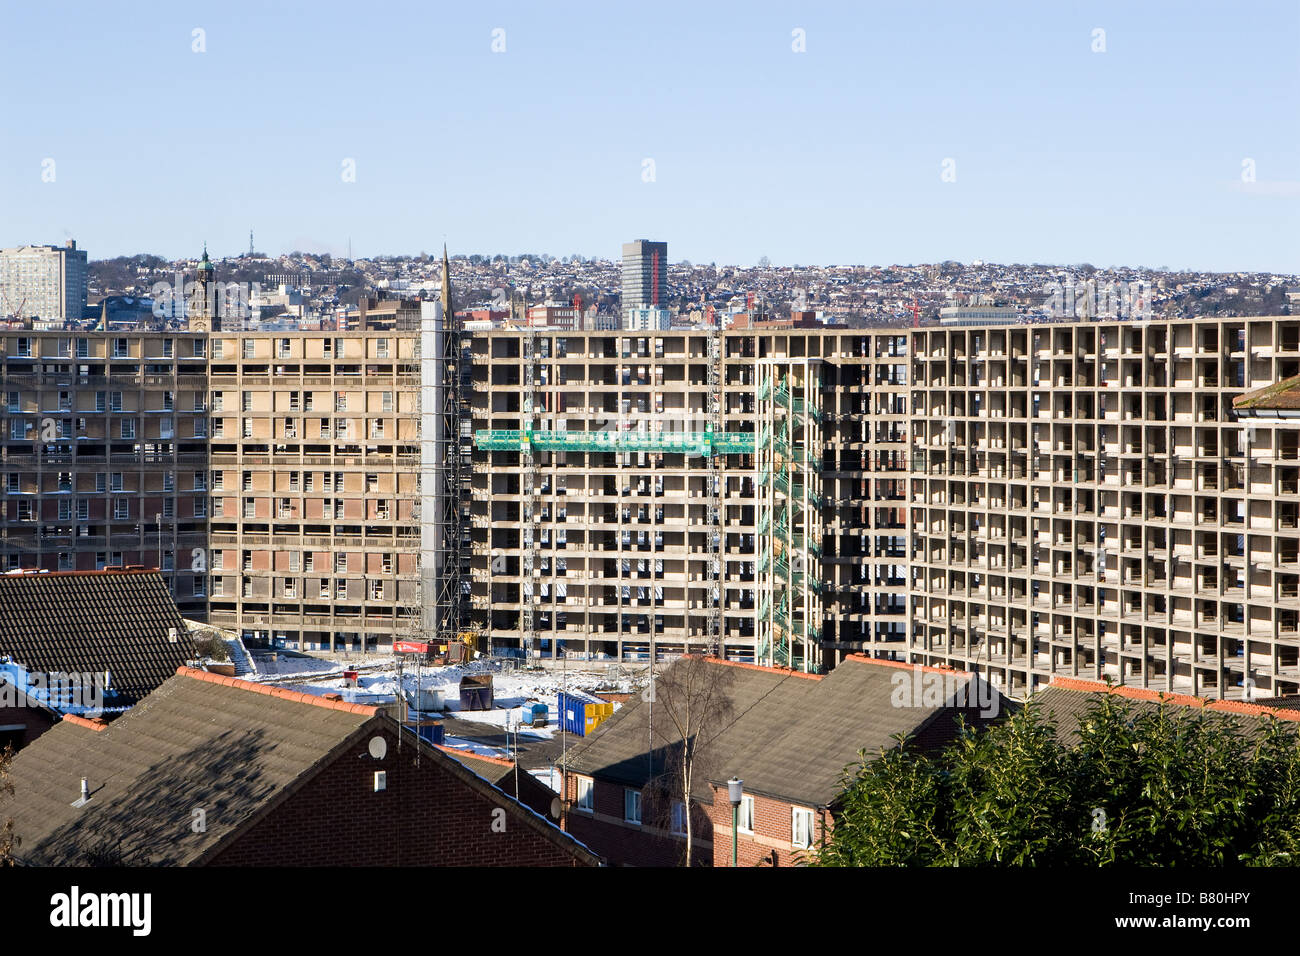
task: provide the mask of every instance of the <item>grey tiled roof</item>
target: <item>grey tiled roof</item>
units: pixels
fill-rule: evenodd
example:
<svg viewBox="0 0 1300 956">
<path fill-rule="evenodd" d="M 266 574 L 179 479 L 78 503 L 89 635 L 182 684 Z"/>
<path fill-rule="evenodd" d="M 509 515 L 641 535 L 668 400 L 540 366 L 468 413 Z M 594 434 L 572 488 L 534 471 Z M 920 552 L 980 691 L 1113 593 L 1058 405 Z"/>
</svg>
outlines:
<svg viewBox="0 0 1300 956">
<path fill-rule="evenodd" d="M 107 706 L 132 704 L 151 692 L 195 656 L 194 646 L 160 572 L 154 571 L 105 571 L 95 572 L 0 574 L 0 656 L 7 655 L 31 672 L 101 673 L 107 670 L 120 699 L 104 701 Z"/>
<path fill-rule="evenodd" d="M 15 796 L 0 800 L 0 813 L 12 817 L 21 843 L 16 856 L 29 865 L 76 865 L 86 862 L 86 854 L 106 844 L 118 848 L 130 864 L 185 865 L 194 862 L 242 829 L 258 811 L 375 717 L 372 709 L 317 706 L 178 674 L 104 730 L 96 731 L 75 720 L 64 720 L 14 757 L 10 770 Z M 83 809 L 74 808 L 82 778 L 86 778 L 93 798 Z M 194 833 L 191 826 L 193 809 L 205 810 L 207 833 Z"/>
<path fill-rule="evenodd" d="M 720 783 L 733 774 L 743 777 L 745 790 L 810 806 L 830 806 L 840 791 L 844 768 L 859 763 L 862 749 L 870 757 L 896 745 L 895 734 L 917 735 L 934 720 L 956 720 L 951 708 L 928 706 L 895 706 L 893 697 L 897 675 L 911 672 L 883 663 L 850 656 L 819 681 L 785 671 L 711 663 L 732 670 L 733 721 L 712 743 L 712 782 Z M 680 735 L 661 733 L 669 725 L 661 711 L 656 717 L 654 772 L 649 769 L 650 709 L 639 695 L 627 703 L 569 755 L 569 770 L 631 785 L 643 785 L 652 774 L 661 773 L 671 744 L 680 742 Z M 697 798 L 712 801 L 707 778 L 696 785 Z M 967 683 L 972 676 L 953 674 L 954 682 Z"/>
</svg>

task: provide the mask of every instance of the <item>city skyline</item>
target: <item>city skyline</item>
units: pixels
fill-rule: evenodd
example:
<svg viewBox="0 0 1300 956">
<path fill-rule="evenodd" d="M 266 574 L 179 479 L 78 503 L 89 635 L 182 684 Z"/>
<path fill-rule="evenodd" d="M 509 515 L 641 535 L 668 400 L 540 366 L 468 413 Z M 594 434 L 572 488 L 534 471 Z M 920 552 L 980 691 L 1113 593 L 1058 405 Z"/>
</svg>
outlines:
<svg viewBox="0 0 1300 956">
<path fill-rule="evenodd" d="M 149 4 L 124 12 L 86 6 L 58 35 L 58 54 L 87 66 L 71 74 L 51 71 L 53 35 L 39 30 L 30 10 L 14 10 L 0 71 L 12 96 L 6 149 L 0 157 L 1 246 L 71 239 L 104 258 L 145 250 L 178 257 L 203 247 L 243 251 L 251 223 L 268 255 L 299 249 L 365 257 L 436 249 L 445 238 L 464 249 L 511 247 L 609 257 L 629 235 L 671 235 L 676 256 L 692 261 L 808 264 L 964 261 L 1120 264 L 1205 270 L 1295 272 L 1300 171 L 1296 136 L 1284 120 L 1300 86 L 1289 44 L 1300 18 L 1293 7 L 1261 2 L 1227 17 L 1211 5 L 1090 5 L 1086 12 L 1007 5 L 991 25 L 989 12 L 936 3 L 921 12 L 759 4 L 745 13 L 670 5 L 653 20 L 589 5 L 555 15 L 508 4 L 483 12 L 395 5 L 333 17 L 328 4 L 257 9 L 234 4 L 193 13 Z M 397 49 L 389 38 L 400 34 L 417 40 Z"/>
</svg>

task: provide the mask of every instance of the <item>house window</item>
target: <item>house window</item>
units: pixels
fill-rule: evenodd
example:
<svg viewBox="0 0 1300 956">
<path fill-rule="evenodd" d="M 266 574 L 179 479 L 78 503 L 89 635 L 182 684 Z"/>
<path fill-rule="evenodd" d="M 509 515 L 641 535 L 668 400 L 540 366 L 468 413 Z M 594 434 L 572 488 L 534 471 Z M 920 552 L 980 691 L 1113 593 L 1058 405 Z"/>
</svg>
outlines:
<svg viewBox="0 0 1300 956">
<path fill-rule="evenodd" d="M 383 358 L 389 357 L 389 340 L 386 338 L 380 338 L 376 340 L 376 357 Z"/>
<path fill-rule="evenodd" d="M 286 598 L 296 598 L 297 592 L 297 580 L 290 578 L 283 581 L 283 596 Z"/>
<path fill-rule="evenodd" d="M 126 520 L 130 518 L 130 504 L 129 499 L 123 498 L 117 498 L 114 503 L 114 520 Z"/>
<path fill-rule="evenodd" d="M 224 419 L 214 419 L 213 422 L 212 437 L 217 438 L 225 438 Z"/>
<path fill-rule="evenodd" d="M 792 833 L 791 842 L 793 848 L 806 848 L 811 846 L 813 826 L 813 810 L 800 807 L 791 807 L 792 819 Z"/>
<path fill-rule="evenodd" d="M 211 593 L 213 597 L 217 597 L 224 596 L 224 579 L 220 577 L 214 577 L 212 580 L 212 588 Z"/>
<path fill-rule="evenodd" d="M 624 800 L 625 822 L 637 825 L 641 825 L 641 792 L 625 787 L 624 794 Z"/>
<path fill-rule="evenodd" d="M 203 392 L 195 392 L 192 397 L 192 411 L 201 413 L 206 411 L 205 404 L 205 397 Z"/>
<path fill-rule="evenodd" d="M 243 518 L 255 518 L 256 514 L 255 499 L 251 498 L 245 498 L 243 505 Z"/>
<path fill-rule="evenodd" d="M 162 357 L 169 358 L 173 357 L 173 339 L 167 338 L 162 341 Z"/>
<path fill-rule="evenodd" d="M 380 439 L 384 438 L 384 419 L 371 419 L 370 438 L 375 439 Z"/>
<path fill-rule="evenodd" d="M 253 421 L 249 418 L 244 418 L 242 421 L 242 436 L 245 438 L 249 438 L 253 437 Z"/>
<path fill-rule="evenodd" d="M 120 391 L 114 391 L 110 393 L 110 411 L 115 412 L 121 412 L 123 409 L 123 393 Z"/>
<path fill-rule="evenodd" d="M 224 551 L 219 549 L 214 549 L 211 555 L 211 570 L 218 571 L 224 570 Z"/>
<path fill-rule="evenodd" d="M 202 597 L 206 596 L 206 576 L 199 575 L 192 578 L 192 589 L 194 597 Z"/>
<path fill-rule="evenodd" d="M 58 500 L 58 520 L 63 521 L 68 521 L 72 520 L 72 501 L 66 498 Z"/>
<path fill-rule="evenodd" d="M 207 513 L 207 498 L 204 496 L 196 496 L 193 500 L 193 517 L 198 518 L 205 518 Z"/>
<path fill-rule="evenodd" d="M 336 392 L 335 397 L 335 403 L 334 410 L 337 412 L 343 412 L 347 410 L 347 394 L 344 392 Z"/>
<path fill-rule="evenodd" d="M 17 339 L 17 357 L 22 358 L 28 358 L 32 357 L 32 338 L 21 337 Z"/>
<path fill-rule="evenodd" d="M 313 393 L 309 392 L 305 392 L 303 396 L 303 411 L 312 411 L 314 408 Z"/>
<path fill-rule="evenodd" d="M 106 409 L 106 393 L 101 391 L 96 393 L 95 400 L 95 411 L 98 413 L 103 413 Z"/>
<path fill-rule="evenodd" d="M 89 502 L 85 499 L 78 499 L 76 503 L 77 507 L 77 521 L 89 521 Z"/>
<path fill-rule="evenodd" d="M 746 795 L 742 797 L 742 801 L 739 811 L 738 829 L 747 832 L 753 832 L 754 828 L 754 797 Z"/>
<path fill-rule="evenodd" d="M 381 557 L 381 565 L 383 573 L 391 573 L 393 569 L 393 557 L 391 553 L 384 553 Z"/>
<path fill-rule="evenodd" d="M 347 579 L 336 579 L 336 599 L 341 600 L 347 600 Z"/>
<path fill-rule="evenodd" d="M 95 477 L 95 489 L 97 493 L 104 493 L 107 489 L 107 476 L 103 473 L 98 473 Z"/>
<path fill-rule="evenodd" d="M 241 411 L 247 412 L 252 410 L 253 399 L 252 398 L 252 391 L 243 391 L 241 394 Z"/>
<path fill-rule="evenodd" d="M 123 473 L 112 473 L 111 478 L 111 490 L 118 493 L 124 489 L 124 477 Z"/>
<path fill-rule="evenodd" d="M 76 358 L 89 358 L 88 338 L 76 338 Z"/>
<path fill-rule="evenodd" d="M 192 342 L 192 353 L 193 357 L 205 357 L 205 341 L 201 339 L 194 339 Z"/>
<path fill-rule="evenodd" d="M 243 339 L 243 359 L 251 359 L 255 357 L 255 343 L 253 339 Z"/>
<path fill-rule="evenodd" d="M 680 801 L 674 801 L 672 805 L 672 832 L 677 835 L 686 835 L 686 808 L 684 802 Z"/>
<path fill-rule="evenodd" d="M 290 393 L 289 398 L 289 409 L 295 411 L 300 409 L 300 393 L 295 391 Z"/>
<path fill-rule="evenodd" d="M 223 357 L 223 340 L 218 339 L 212 341 L 212 357 L 215 359 L 219 359 Z"/>
<path fill-rule="evenodd" d="M 381 400 L 381 410 L 384 412 L 393 412 L 393 394 L 390 390 L 382 393 Z"/>
<path fill-rule="evenodd" d="M 120 423 L 120 437 L 124 439 L 134 439 L 136 435 L 136 423 L 134 419 L 122 419 Z"/>
<path fill-rule="evenodd" d="M 112 354 L 114 358 L 118 358 L 129 357 L 128 339 L 124 338 L 116 338 L 114 342 Z"/>
<path fill-rule="evenodd" d="M 577 797 L 577 808 L 589 812 L 594 810 L 594 783 L 593 778 L 579 775 L 576 779 Z"/>
</svg>

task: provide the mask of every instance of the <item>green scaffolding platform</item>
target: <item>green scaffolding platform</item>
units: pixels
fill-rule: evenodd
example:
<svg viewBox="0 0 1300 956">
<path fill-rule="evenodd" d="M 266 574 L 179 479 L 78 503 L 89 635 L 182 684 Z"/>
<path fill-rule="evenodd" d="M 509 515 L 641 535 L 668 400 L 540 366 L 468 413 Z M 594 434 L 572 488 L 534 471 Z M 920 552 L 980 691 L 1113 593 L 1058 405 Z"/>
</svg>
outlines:
<svg viewBox="0 0 1300 956">
<path fill-rule="evenodd" d="M 524 431 L 518 430 L 477 430 L 474 437 L 475 445 L 482 450 L 523 451 L 530 448 L 541 451 L 677 453 L 705 457 L 729 454 L 753 454 L 755 449 L 753 433 L 725 432 L 715 436 L 711 430 L 700 432 L 576 432 L 545 430 Z"/>
</svg>

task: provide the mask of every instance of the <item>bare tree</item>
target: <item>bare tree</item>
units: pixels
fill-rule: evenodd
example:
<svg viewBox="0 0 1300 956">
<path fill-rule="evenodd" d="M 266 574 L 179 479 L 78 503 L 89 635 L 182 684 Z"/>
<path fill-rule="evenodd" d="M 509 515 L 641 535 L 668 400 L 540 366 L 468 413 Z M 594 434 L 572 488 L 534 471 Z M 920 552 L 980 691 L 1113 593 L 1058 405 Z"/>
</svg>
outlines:
<svg viewBox="0 0 1300 956">
<path fill-rule="evenodd" d="M 0 827 L 0 867 L 14 866 L 13 852 L 19 841 L 13 833 L 13 821 L 10 817 Z M 14 788 L 8 777 L 8 766 L 13 752 L 11 747 L 7 746 L 0 750 L 0 796 L 6 795 L 13 796 Z"/>
<path fill-rule="evenodd" d="M 732 668 L 698 655 L 688 655 L 677 660 L 662 674 L 653 679 L 651 689 L 656 715 L 653 734 L 661 742 L 664 754 L 663 772 L 651 782 L 652 789 L 666 797 L 659 806 L 671 822 L 674 802 L 682 803 L 686 838 L 685 866 L 692 866 L 695 802 L 692 789 L 696 781 L 713 777 L 718 759 L 714 744 L 719 735 L 730 725 L 734 711 L 732 688 L 734 681 Z"/>
</svg>

